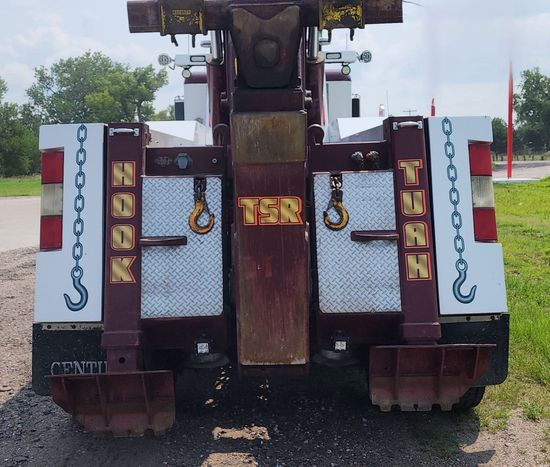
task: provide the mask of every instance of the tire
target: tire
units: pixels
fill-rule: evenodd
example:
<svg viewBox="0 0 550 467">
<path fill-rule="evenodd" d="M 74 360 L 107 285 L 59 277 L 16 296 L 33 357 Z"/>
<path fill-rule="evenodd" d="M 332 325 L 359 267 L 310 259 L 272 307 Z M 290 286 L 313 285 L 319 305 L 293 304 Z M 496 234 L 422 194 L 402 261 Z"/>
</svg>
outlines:
<svg viewBox="0 0 550 467">
<path fill-rule="evenodd" d="M 481 402 L 485 392 L 485 387 L 484 386 L 480 387 L 473 387 L 468 390 L 453 407 L 453 410 L 460 411 L 467 411 L 479 405 L 480 401 Z"/>
</svg>

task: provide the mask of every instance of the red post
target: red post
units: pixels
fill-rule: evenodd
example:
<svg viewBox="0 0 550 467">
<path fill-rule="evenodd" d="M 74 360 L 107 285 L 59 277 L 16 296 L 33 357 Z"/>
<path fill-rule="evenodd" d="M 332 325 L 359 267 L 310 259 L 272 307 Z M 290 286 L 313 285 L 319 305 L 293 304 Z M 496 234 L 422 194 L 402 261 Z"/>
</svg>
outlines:
<svg viewBox="0 0 550 467">
<path fill-rule="evenodd" d="M 435 98 L 432 99 L 431 108 L 431 116 L 434 117 L 436 116 L 436 111 Z"/>
<path fill-rule="evenodd" d="M 508 114 L 507 144 L 507 177 L 510 179 L 512 176 L 512 170 L 513 148 L 513 70 L 512 63 L 510 63 L 509 82 L 509 91 Z"/>
</svg>

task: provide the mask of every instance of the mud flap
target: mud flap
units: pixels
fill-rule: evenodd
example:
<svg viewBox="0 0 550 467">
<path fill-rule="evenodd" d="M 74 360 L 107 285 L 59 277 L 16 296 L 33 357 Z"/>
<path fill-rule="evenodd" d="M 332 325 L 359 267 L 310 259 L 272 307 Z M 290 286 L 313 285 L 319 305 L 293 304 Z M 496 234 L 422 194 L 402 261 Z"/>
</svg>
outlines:
<svg viewBox="0 0 550 467">
<path fill-rule="evenodd" d="M 369 367 L 369 376 L 370 396 L 373 404 L 379 406 L 382 411 L 390 411 L 393 405 L 397 405 L 404 411 L 429 411 L 436 403 L 443 410 L 451 410 L 453 405 L 459 401 L 460 397 L 482 377 L 490 369 L 492 352 L 495 345 L 491 344 L 470 345 L 466 344 L 452 344 L 448 345 L 421 345 L 379 346 L 370 348 Z"/>
<path fill-rule="evenodd" d="M 172 427 L 175 420 L 175 401 L 173 376 L 171 371 L 137 372 L 49 376 L 52 397 L 55 403 L 72 415 L 75 420 L 89 432 L 112 432 L 114 436 L 142 436 L 146 430 L 151 430 L 159 436 Z"/>
</svg>

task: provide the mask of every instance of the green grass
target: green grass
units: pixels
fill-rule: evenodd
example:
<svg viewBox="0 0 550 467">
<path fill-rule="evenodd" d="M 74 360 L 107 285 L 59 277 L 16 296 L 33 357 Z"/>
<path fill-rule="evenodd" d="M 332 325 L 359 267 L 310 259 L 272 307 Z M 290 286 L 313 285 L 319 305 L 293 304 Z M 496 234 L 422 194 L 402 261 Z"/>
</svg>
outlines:
<svg viewBox="0 0 550 467">
<path fill-rule="evenodd" d="M 504 250 L 508 304 L 511 317 L 510 352 L 510 372 L 508 380 L 502 385 L 488 388 L 484 401 L 477 410 L 482 425 L 494 429 L 505 428 L 512 409 L 521 409 L 526 418 L 535 421 L 550 419 L 550 177 L 535 183 L 521 184 L 499 184 L 495 186 L 495 194 L 499 234 Z"/>
<path fill-rule="evenodd" d="M 3 178 L 0 178 L 0 197 L 15 196 L 40 196 L 41 189 L 40 182 L 40 175 L 33 175 L 35 176 Z"/>
</svg>

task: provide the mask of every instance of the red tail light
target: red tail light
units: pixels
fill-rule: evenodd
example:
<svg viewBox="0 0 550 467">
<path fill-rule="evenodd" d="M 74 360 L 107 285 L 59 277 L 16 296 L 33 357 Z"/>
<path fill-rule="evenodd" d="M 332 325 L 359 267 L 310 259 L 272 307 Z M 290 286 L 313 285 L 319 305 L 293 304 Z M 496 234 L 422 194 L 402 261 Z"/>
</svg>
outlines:
<svg viewBox="0 0 550 467">
<path fill-rule="evenodd" d="M 61 249 L 62 245 L 62 216 L 42 216 L 40 224 L 40 250 L 44 251 L 51 250 Z"/>
<path fill-rule="evenodd" d="M 486 143 L 474 143 L 469 145 L 469 152 L 473 207 L 474 229 L 474 236 L 476 241 L 485 242 L 493 242 L 497 241 L 497 233 L 492 174 L 492 162 L 490 148 L 490 144 Z"/>
<path fill-rule="evenodd" d="M 64 155 L 63 151 L 56 150 L 54 151 L 46 151 L 41 153 L 41 183 L 44 184 L 63 183 L 63 163 Z"/>
<path fill-rule="evenodd" d="M 41 176 L 42 182 L 41 212 L 40 235 L 40 250 L 52 250 L 61 249 L 62 245 L 62 222 L 63 188 L 63 163 L 64 155 L 63 151 L 57 150 L 41 152 L 42 172 Z"/>
</svg>

